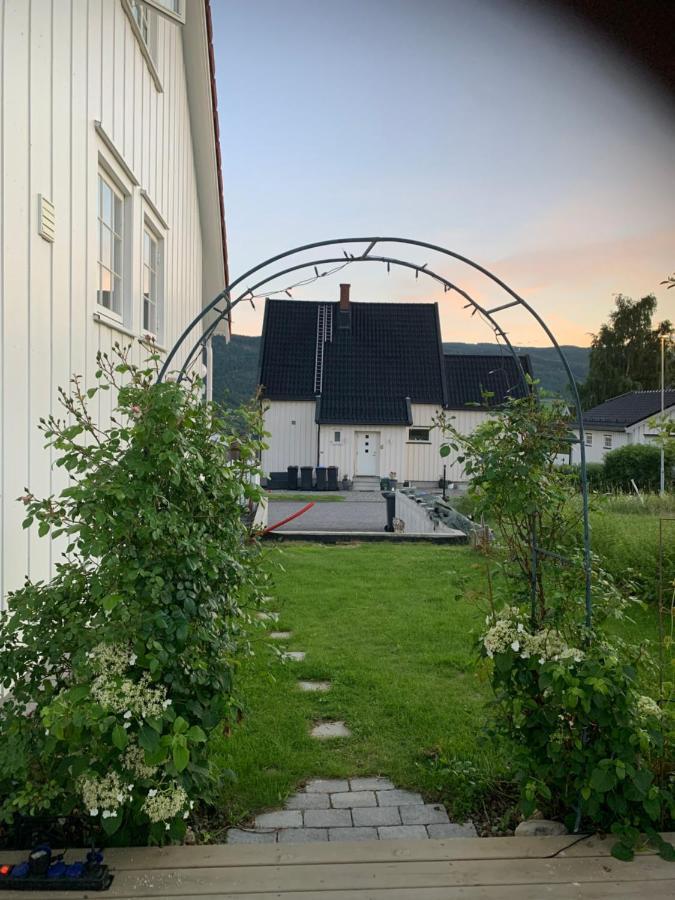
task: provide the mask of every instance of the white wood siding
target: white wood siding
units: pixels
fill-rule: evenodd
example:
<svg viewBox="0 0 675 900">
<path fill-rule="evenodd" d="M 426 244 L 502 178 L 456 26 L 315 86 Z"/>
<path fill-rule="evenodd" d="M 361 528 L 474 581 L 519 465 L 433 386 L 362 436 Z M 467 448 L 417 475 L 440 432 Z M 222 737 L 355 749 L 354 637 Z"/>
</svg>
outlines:
<svg viewBox="0 0 675 900">
<path fill-rule="evenodd" d="M 142 331 L 140 265 L 144 190 L 169 226 L 165 236 L 164 345 L 170 346 L 185 323 L 197 313 L 202 304 L 202 242 L 184 64 L 181 27 L 158 15 L 156 67 L 164 90 L 159 93 L 120 0 L 2 0 L 0 22 L 0 174 L 1 180 L 0 241 L 0 489 L 2 497 L 0 555 L 0 604 L 7 590 L 19 586 L 27 573 L 34 578 L 47 577 L 55 552 L 49 542 L 21 529 L 23 507 L 14 501 L 27 485 L 37 496 L 59 491 L 64 485 L 63 471 L 53 468 L 36 426 L 39 418 L 57 410 L 56 387 L 67 386 L 71 373 L 82 373 L 92 385 L 96 351 L 110 351 L 114 342 L 129 343 L 134 339 L 96 320 L 97 191 L 98 153 L 110 156 L 93 126 L 98 121 L 139 183 L 134 187 L 133 316 L 128 325 L 134 336 Z M 56 242 L 49 244 L 37 234 L 37 195 L 43 194 L 55 204 Z M 110 414 L 113 399 L 108 392 L 100 399 L 99 416 L 104 423 Z"/>
<path fill-rule="evenodd" d="M 408 426 L 354 425 L 336 425 L 322 425 L 320 432 L 320 465 L 325 466 L 338 466 L 340 480 L 346 475 L 350 478 L 354 478 L 356 463 L 356 432 L 366 431 L 380 434 L 379 473 L 382 478 L 395 471 L 398 481 L 437 482 L 442 475 L 444 461 L 447 467 L 447 479 L 455 481 L 464 480 L 463 468 L 451 456 L 444 460 L 440 456 L 441 435 L 438 429 L 431 429 L 429 443 L 408 442 Z M 316 403 L 308 401 L 272 401 L 265 414 L 265 429 L 272 436 L 268 438 L 269 448 L 263 453 L 262 466 L 264 472 L 283 471 L 290 465 L 316 465 L 317 426 L 314 420 Z M 455 426 L 464 433 L 470 433 L 487 418 L 488 413 L 477 411 L 454 411 L 449 413 Z M 431 427 L 441 409 L 427 404 L 412 404 L 413 427 Z M 335 441 L 335 432 L 340 432 L 340 442 Z"/>
</svg>

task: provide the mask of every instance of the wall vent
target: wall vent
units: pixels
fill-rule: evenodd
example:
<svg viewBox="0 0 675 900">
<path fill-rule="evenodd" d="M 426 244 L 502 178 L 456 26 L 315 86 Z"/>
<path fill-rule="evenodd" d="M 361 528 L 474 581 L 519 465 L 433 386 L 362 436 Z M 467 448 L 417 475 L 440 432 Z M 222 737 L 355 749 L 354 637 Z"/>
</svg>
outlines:
<svg viewBox="0 0 675 900">
<path fill-rule="evenodd" d="M 38 194 L 38 234 L 45 240 L 51 243 L 55 241 L 55 209 L 53 203 L 41 194 Z"/>
</svg>

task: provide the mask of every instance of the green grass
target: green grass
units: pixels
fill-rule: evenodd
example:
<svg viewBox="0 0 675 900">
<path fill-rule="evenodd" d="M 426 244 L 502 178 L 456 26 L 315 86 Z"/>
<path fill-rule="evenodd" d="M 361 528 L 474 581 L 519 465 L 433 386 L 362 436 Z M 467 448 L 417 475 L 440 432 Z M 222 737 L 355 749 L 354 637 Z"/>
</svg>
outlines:
<svg viewBox="0 0 675 900">
<path fill-rule="evenodd" d="M 295 492 L 275 492 L 267 494 L 268 498 L 271 502 L 278 501 L 291 501 L 308 503 L 312 501 L 317 502 L 343 502 L 345 498 L 336 494 L 306 494 Z"/>
<path fill-rule="evenodd" d="M 467 548 L 409 544 L 394 546 L 378 544 L 328 546 L 303 544 L 287 546 L 270 554 L 276 581 L 270 608 L 281 614 L 275 629 L 293 631 L 291 640 L 277 645 L 308 653 L 304 663 L 282 663 L 267 652 L 268 639 L 261 627 L 256 655 L 242 665 L 237 684 L 246 715 L 231 737 L 223 742 L 221 765 L 236 772 L 237 781 L 225 783 L 217 803 L 226 825 L 242 820 L 259 811 L 282 806 L 286 797 L 309 778 L 383 774 L 400 787 L 422 791 L 429 800 L 445 799 L 452 813 L 454 801 L 466 812 L 466 797 L 453 797 L 445 780 L 429 761 L 433 751 L 463 767 L 464 760 L 489 784 L 504 771 L 504 763 L 483 732 L 490 692 L 473 640 L 484 624 L 485 611 L 479 602 L 485 584 L 483 559 Z M 354 735 L 348 740 L 320 742 L 309 737 L 310 725 L 318 719 L 346 721 Z M 631 636 L 656 636 L 655 613 L 650 609 L 633 628 Z M 331 680 L 333 687 L 328 694 L 298 692 L 297 680 Z"/>
</svg>

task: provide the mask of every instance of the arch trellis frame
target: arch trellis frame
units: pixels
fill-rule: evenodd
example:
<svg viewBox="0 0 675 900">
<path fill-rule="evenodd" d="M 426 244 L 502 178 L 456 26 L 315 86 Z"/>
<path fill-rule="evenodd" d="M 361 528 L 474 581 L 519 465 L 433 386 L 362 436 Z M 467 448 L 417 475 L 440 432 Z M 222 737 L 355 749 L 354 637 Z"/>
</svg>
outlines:
<svg viewBox="0 0 675 900">
<path fill-rule="evenodd" d="M 186 342 L 194 328 L 215 312 L 215 316 L 194 342 L 178 374 L 178 380 L 184 378 L 198 351 L 207 344 L 223 319 L 228 318 L 237 304 L 254 298 L 254 291 L 287 274 L 313 267 L 317 279 L 332 273 L 319 273 L 318 266 L 339 263 L 346 265 L 359 262 L 377 262 L 414 270 L 417 276 L 421 273 L 444 285 L 444 292 L 455 292 L 467 301 L 465 308 L 472 307 L 472 315 L 477 313 L 488 322 L 514 359 L 521 379 L 526 384 L 526 377 L 518 355 L 495 315 L 511 308 L 522 308 L 535 320 L 555 349 L 567 376 L 575 408 L 579 438 L 584 552 L 583 559 L 585 579 L 585 624 L 590 628 L 592 619 L 590 531 L 588 486 L 586 468 L 585 439 L 581 403 L 576 383 L 568 362 L 555 336 L 544 320 L 528 302 L 494 273 L 469 258 L 442 246 L 410 238 L 369 236 L 323 240 L 302 245 L 272 256 L 246 271 L 231 282 L 209 302 L 185 328 L 169 352 L 158 375 L 158 382 L 164 380 L 176 355 Z M 485 308 L 463 289 L 430 267 L 388 255 L 373 255 L 372 250 L 379 244 L 393 244 L 425 249 L 458 261 L 479 272 L 505 292 L 511 299 L 490 309 Z M 342 256 L 330 256 L 308 260 L 277 269 L 241 292 L 233 299 L 233 291 L 257 273 L 291 257 L 322 248 L 342 248 Z M 532 538 L 532 590 L 535 591 L 539 549 L 533 533 Z M 358 255 L 347 253 L 343 245 L 366 244 L 366 249 Z M 268 292 L 281 293 L 283 289 Z"/>
</svg>

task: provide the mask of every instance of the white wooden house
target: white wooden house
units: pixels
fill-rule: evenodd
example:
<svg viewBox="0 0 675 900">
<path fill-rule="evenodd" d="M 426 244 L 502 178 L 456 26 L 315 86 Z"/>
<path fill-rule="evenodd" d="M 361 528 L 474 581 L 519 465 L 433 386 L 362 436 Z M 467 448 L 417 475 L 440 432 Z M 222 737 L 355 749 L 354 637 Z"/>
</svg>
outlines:
<svg viewBox="0 0 675 900">
<path fill-rule="evenodd" d="M 269 446 L 261 458 L 264 473 L 284 473 L 288 466 L 337 467 L 339 481 L 345 476 L 364 489 L 377 486 L 380 478 L 394 474 L 398 480 L 428 486 L 439 483 L 445 462 L 447 480 L 464 481 L 463 468 L 454 458 L 440 458 L 441 433 L 433 424 L 442 410 L 454 418 L 454 425 L 467 434 L 490 415 L 483 399 L 483 391 L 493 392 L 492 405 L 499 405 L 507 396 L 522 396 L 524 389 L 512 356 L 444 356 L 437 303 L 351 303 L 349 285 L 341 285 L 340 301 L 333 303 L 267 299 L 261 345 L 259 379 L 263 392 Z M 521 357 L 526 371 L 531 374 L 529 358 Z"/>
<path fill-rule="evenodd" d="M 649 421 L 661 413 L 661 394 L 660 390 L 626 392 L 584 412 L 583 417 L 586 457 L 587 462 L 602 463 L 607 453 L 620 447 L 633 444 L 644 444 L 653 442 L 658 435 Z M 675 419 L 675 390 L 666 390 L 664 394 L 664 412 Z M 580 456 L 579 444 L 572 446 L 572 461 L 578 464 Z"/>
<path fill-rule="evenodd" d="M 0 604 L 7 590 L 18 587 L 28 573 L 33 579 L 48 576 L 59 548 L 22 530 L 23 507 L 15 500 L 27 486 L 39 497 L 64 488 L 64 472 L 53 467 L 37 427 L 38 418 L 57 411 L 56 389 L 77 372 L 93 383 L 96 351 L 110 351 L 113 342 L 136 343 L 135 359 L 144 358 L 137 338 L 151 332 L 160 347 L 169 348 L 185 325 L 226 282 L 227 267 L 209 0 L 1 0 L 0 231 Z M 98 412 L 102 423 L 110 415 L 112 396 L 102 395 Z"/>
</svg>

